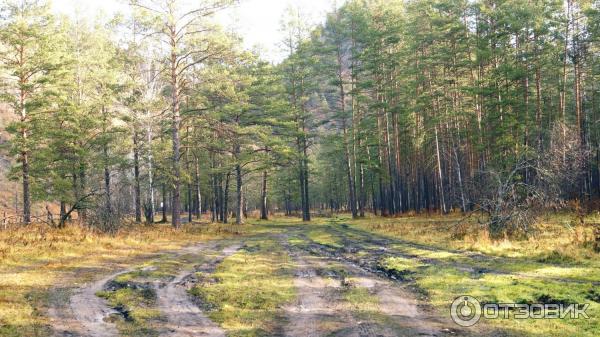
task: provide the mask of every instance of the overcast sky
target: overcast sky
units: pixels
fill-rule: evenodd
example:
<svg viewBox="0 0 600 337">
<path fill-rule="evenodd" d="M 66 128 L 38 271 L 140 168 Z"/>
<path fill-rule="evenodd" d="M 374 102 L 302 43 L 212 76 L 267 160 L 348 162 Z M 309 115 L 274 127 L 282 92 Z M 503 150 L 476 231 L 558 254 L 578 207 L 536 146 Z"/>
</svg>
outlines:
<svg viewBox="0 0 600 337">
<path fill-rule="evenodd" d="M 283 57 L 278 44 L 282 39 L 279 29 L 282 16 L 288 6 L 300 7 L 305 12 L 312 17 L 313 22 L 322 22 L 326 13 L 332 9 L 334 2 L 339 6 L 346 0 L 240 0 L 241 4 L 219 14 L 219 21 L 225 26 L 234 28 L 244 39 L 247 48 L 260 47 L 261 53 L 266 59 L 276 62 L 280 61 Z M 92 18 L 103 12 L 110 15 L 118 11 L 127 12 L 127 0 L 53 0 L 54 11 L 73 15 L 76 7 L 84 15 Z"/>
</svg>

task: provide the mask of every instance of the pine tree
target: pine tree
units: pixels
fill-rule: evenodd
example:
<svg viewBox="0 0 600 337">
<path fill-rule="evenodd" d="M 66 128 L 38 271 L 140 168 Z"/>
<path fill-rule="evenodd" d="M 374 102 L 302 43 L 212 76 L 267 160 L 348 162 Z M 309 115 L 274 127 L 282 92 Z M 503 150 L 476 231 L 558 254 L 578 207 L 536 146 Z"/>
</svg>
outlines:
<svg viewBox="0 0 600 337">
<path fill-rule="evenodd" d="M 56 57 L 53 35 L 57 28 L 50 12 L 49 4 L 45 1 L 28 0 L 26 1 L 4 1 L 0 10 L 7 15 L 0 24 L 0 64 L 6 76 L 2 84 L 2 99 L 10 103 L 14 112 L 18 117 L 18 121 L 10 125 L 8 129 L 13 135 L 11 142 L 11 154 L 17 157 L 20 168 L 20 177 L 23 189 L 23 222 L 28 225 L 32 219 L 31 209 L 32 203 L 32 184 L 35 184 L 35 177 L 30 174 L 31 166 L 35 159 L 36 151 L 39 144 L 39 132 L 43 127 L 44 116 L 52 106 L 52 82 L 60 62 Z"/>
<path fill-rule="evenodd" d="M 170 0 L 137 0 L 132 2 L 132 6 L 137 9 L 149 34 L 159 36 L 158 42 L 164 42 L 169 54 L 163 56 L 168 69 L 171 98 L 172 127 L 172 175 L 173 185 L 172 208 L 172 226 L 179 229 L 181 222 L 180 215 L 181 207 L 181 131 L 181 108 L 183 91 L 188 84 L 188 74 L 194 67 L 220 55 L 225 51 L 221 41 L 206 33 L 212 25 L 205 19 L 233 2 L 229 0 L 217 0 L 205 1 L 194 8 L 185 8 L 182 1 Z"/>
</svg>

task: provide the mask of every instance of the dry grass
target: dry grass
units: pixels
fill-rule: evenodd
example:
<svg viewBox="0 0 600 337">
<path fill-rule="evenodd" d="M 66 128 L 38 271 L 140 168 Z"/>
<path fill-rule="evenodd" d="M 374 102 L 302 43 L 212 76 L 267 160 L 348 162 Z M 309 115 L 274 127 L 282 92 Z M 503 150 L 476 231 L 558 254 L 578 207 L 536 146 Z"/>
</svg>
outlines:
<svg viewBox="0 0 600 337">
<path fill-rule="evenodd" d="M 596 259 L 598 255 L 592 250 L 593 230 L 592 225 L 600 222 L 598 215 L 588 216 L 584 226 L 572 226 L 573 216 L 566 214 L 548 216 L 540 221 L 537 225 L 537 231 L 528 239 L 506 239 L 495 241 L 491 240 L 486 230 L 473 219 L 465 219 L 459 215 L 437 216 L 423 216 L 392 218 L 385 218 L 373 217 L 351 221 L 350 222 L 364 229 L 389 236 L 442 248 L 446 248 L 475 251 L 497 256 L 514 257 L 528 257 L 557 259 L 557 262 L 565 262 L 560 259 L 572 261 Z"/>
<path fill-rule="evenodd" d="M 181 230 L 174 230 L 169 225 L 135 226 L 123 229 L 114 235 L 109 235 L 77 226 L 69 226 L 63 229 L 56 229 L 43 225 L 32 225 L 28 227 L 0 232 L 0 336 L 36 336 L 45 334 L 48 324 L 47 318 L 39 310 L 47 305 L 48 289 L 57 286 L 70 286 L 93 279 L 100 273 L 106 272 L 124 264 L 130 264 L 150 254 L 177 249 L 195 242 L 230 235 L 233 227 L 225 225 L 189 225 Z"/>
<path fill-rule="evenodd" d="M 58 229 L 37 225 L 0 232 L 0 336 L 47 336 L 49 323 L 44 314 L 44 308 L 48 303 L 48 290 L 56 286 L 72 287 L 106 273 L 143 261 L 149 255 L 177 249 L 195 242 L 251 232 L 255 234 L 286 232 L 286 225 L 301 225 L 300 219 L 277 218 L 268 222 L 256 221 L 244 226 L 195 224 L 178 231 L 167 225 L 143 226 L 130 226 L 113 235 L 108 235 L 77 226 Z M 570 227 L 571 215 L 550 216 L 539 225 L 540 232 L 529 240 L 502 240 L 494 243 L 474 221 L 461 222 L 458 215 L 440 217 L 370 218 L 353 220 L 343 217 L 335 219 L 318 219 L 307 226 L 307 236 L 332 246 L 340 244 L 336 236 L 326 231 L 324 226 L 342 222 L 381 234 L 438 247 L 478 251 L 507 258 L 495 262 L 494 268 L 520 273 L 587 280 L 599 277 L 600 259 L 589 245 L 590 229 L 586 227 Z M 288 258 L 277 242 L 254 242 L 256 248 L 241 252 L 227 259 L 216 271 L 221 282 L 205 288 L 201 295 L 219 309 L 210 316 L 225 326 L 233 335 L 246 336 L 258 335 L 271 329 L 279 306 L 293 298 L 294 292 Z M 555 298 L 585 301 L 591 285 L 565 286 L 561 283 L 534 281 L 527 277 L 515 278 L 503 275 L 492 275 L 476 279 L 451 267 L 454 260 L 469 263 L 467 258 L 453 253 L 421 250 L 408 246 L 403 248 L 407 253 L 429 259 L 448 260 L 448 266 L 417 267 L 412 261 L 398 259 L 387 261 L 395 270 L 418 269 L 417 281 L 420 287 L 429 291 L 433 304 L 442 308 L 457 294 L 471 293 L 504 301 L 534 301 L 539 294 L 547 294 Z M 587 336 L 597 328 L 598 320 L 587 322 L 542 322 L 527 326 L 523 331 L 538 330 L 545 333 L 557 330 L 552 324 L 558 324 L 560 328 L 574 326 L 571 330 L 565 328 L 565 334 L 572 334 L 573 329 L 582 331 L 581 336 Z M 352 304 L 365 301 L 365 294 L 358 291 L 349 295 L 348 299 Z M 471 261 L 477 267 L 488 267 L 485 261 Z M 598 223 L 598 217 L 588 217 L 586 223 Z M 597 314 L 600 309 L 596 304 L 591 313 Z"/>
</svg>

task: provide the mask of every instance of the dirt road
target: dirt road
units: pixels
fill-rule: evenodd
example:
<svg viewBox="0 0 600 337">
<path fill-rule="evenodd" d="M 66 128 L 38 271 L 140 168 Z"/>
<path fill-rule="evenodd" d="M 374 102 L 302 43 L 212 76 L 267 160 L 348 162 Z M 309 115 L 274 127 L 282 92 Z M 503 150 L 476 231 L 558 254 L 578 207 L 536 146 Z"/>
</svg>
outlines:
<svg viewBox="0 0 600 337">
<path fill-rule="evenodd" d="M 273 330 L 283 337 L 339 336 L 358 337 L 429 336 L 467 336 L 470 332 L 458 329 L 446 316 L 433 310 L 410 284 L 395 279 L 372 267 L 370 253 L 383 253 L 386 249 L 385 242 L 377 242 L 366 236 L 362 242 L 356 232 L 351 237 L 342 237 L 346 249 L 334 248 L 307 239 L 303 226 L 290 226 L 284 229 L 279 224 L 271 233 L 204 243 L 176 252 L 167 253 L 173 261 L 183 261 L 166 277 L 147 268 L 154 261 L 146 261 L 146 271 L 141 266 L 120 270 L 82 287 L 69 289 L 55 289 L 48 312 L 54 326 L 54 335 L 60 337 L 73 336 L 92 337 L 139 336 L 118 326 L 118 319 L 127 320 L 127 311 L 122 308 L 114 308 L 105 300 L 97 296 L 99 292 L 112 290 L 116 278 L 129 275 L 145 275 L 142 282 L 129 281 L 122 286 L 140 290 L 149 296 L 149 308 L 160 313 L 160 317 L 152 321 L 152 329 L 147 330 L 147 336 L 198 336 L 223 337 L 228 335 L 228 330 L 210 319 L 208 314 L 202 310 L 205 306 L 187 292 L 191 286 L 199 284 L 196 275 L 210 276 L 223 260 L 245 249 L 244 242 L 267 240 L 277 242 L 290 257 L 294 272 L 293 283 L 297 294 L 296 299 L 280 308 L 280 326 Z M 365 254 L 360 258 L 350 254 L 357 244 Z M 329 234 L 338 236 L 345 234 L 337 227 L 331 227 Z M 352 296 L 364 296 L 357 301 L 351 302 Z"/>
</svg>

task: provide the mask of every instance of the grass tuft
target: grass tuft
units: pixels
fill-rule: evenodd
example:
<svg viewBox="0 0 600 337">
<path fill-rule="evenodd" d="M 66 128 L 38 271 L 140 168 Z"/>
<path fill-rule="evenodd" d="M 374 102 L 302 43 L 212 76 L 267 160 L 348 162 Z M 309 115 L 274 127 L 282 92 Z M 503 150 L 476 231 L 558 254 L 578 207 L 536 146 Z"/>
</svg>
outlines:
<svg viewBox="0 0 600 337">
<path fill-rule="evenodd" d="M 249 245 L 245 250 L 237 253 L 223 261 L 211 277 L 211 281 L 195 287 L 189 292 L 203 302 L 203 307 L 211 307 L 215 309 L 210 313 L 210 318 L 217 322 L 228 331 L 228 335 L 232 337 L 245 336 L 257 336 L 274 335 L 277 324 L 280 306 L 294 299 L 295 295 L 292 272 L 289 257 L 278 243 L 270 240 L 263 240 Z"/>
</svg>

